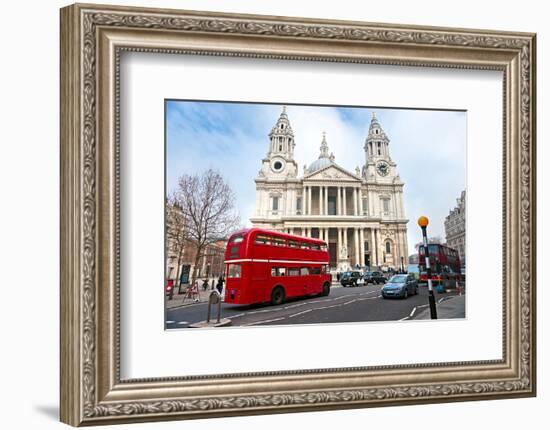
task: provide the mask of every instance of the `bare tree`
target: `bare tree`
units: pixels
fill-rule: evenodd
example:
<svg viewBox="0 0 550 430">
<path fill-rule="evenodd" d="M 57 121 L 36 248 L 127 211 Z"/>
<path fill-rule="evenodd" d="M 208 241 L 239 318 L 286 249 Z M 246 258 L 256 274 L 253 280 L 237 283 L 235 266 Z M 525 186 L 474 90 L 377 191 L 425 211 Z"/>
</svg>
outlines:
<svg viewBox="0 0 550 430">
<path fill-rule="evenodd" d="M 181 277 L 179 273 L 179 269 L 183 263 L 185 249 L 188 241 L 188 237 L 189 227 L 188 218 L 182 209 L 174 195 L 171 195 L 166 202 L 166 233 L 167 245 L 176 256 L 177 261 L 176 270 L 176 284 L 180 290 L 181 294 Z"/>
<path fill-rule="evenodd" d="M 234 206 L 235 195 L 218 171 L 210 169 L 199 175 L 182 175 L 179 179 L 175 195 L 175 202 L 179 205 L 188 223 L 187 240 L 193 243 L 196 251 L 192 276 L 192 283 L 196 279 L 199 263 L 206 254 L 208 246 L 221 240 L 225 240 L 233 231 L 239 228 L 240 218 Z"/>
</svg>

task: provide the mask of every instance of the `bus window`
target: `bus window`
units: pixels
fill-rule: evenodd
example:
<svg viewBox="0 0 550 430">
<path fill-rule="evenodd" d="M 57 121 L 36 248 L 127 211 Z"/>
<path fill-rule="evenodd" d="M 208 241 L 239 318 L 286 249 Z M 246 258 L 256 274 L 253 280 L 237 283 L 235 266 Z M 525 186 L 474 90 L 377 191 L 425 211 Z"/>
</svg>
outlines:
<svg viewBox="0 0 550 430">
<path fill-rule="evenodd" d="M 273 237 L 272 240 L 272 244 L 273 246 L 277 246 L 281 247 L 286 246 L 285 240 L 282 238 L 277 237 Z"/>
<path fill-rule="evenodd" d="M 229 258 L 238 258 L 239 256 L 239 252 L 240 246 L 244 239 L 244 235 L 242 234 L 237 234 L 230 239 L 229 246 Z"/>
<path fill-rule="evenodd" d="M 288 244 L 290 248 L 297 248 L 299 247 L 299 243 L 297 241 L 289 240 Z"/>
<path fill-rule="evenodd" d="M 430 255 L 435 255 L 439 254 L 439 245 L 437 244 L 430 244 L 429 243 L 428 248 Z"/>
<path fill-rule="evenodd" d="M 300 276 L 305 276 L 309 275 L 309 268 L 307 267 L 301 267 L 300 270 Z"/>
<path fill-rule="evenodd" d="M 236 245 L 238 246 L 231 246 L 230 249 L 229 258 L 237 258 L 239 255 L 239 250 L 240 246 Z"/>
<path fill-rule="evenodd" d="M 327 251 L 327 246 L 326 244 L 322 244 L 320 247 L 321 250 L 325 252 Z"/>
<path fill-rule="evenodd" d="M 319 267 L 312 267 L 310 273 L 310 274 L 315 275 L 320 275 L 321 273 L 321 268 Z"/>
<path fill-rule="evenodd" d="M 243 235 L 241 234 L 237 235 L 236 235 L 231 239 L 231 243 L 235 244 L 240 243 L 243 241 Z"/>
<path fill-rule="evenodd" d="M 288 271 L 288 276 L 298 276 L 300 275 L 299 270 L 298 268 L 289 268 Z"/>
<path fill-rule="evenodd" d="M 319 244 L 317 244 L 313 243 L 312 245 L 311 243 L 311 249 L 314 250 L 319 250 L 321 249 Z"/>
<path fill-rule="evenodd" d="M 300 244 L 300 248 L 303 249 L 309 249 L 310 247 L 309 243 L 305 242 L 301 242 Z"/>
<path fill-rule="evenodd" d="M 239 264 L 229 264 L 228 266 L 227 277 L 230 278 L 241 278 L 241 265 Z"/>
<path fill-rule="evenodd" d="M 272 277 L 279 276 L 285 276 L 286 274 L 286 268 L 282 267 L 272 267 L 271 271 L 271 275 Z"/>
<path fill-rule="evenodd" d="M 265 235 L 259 235 L 261 234 L 257 235 L 255 239 L 255 243 L 258 244 L 269 245 L 270 243 L 270 237 Z"/>
</svg>

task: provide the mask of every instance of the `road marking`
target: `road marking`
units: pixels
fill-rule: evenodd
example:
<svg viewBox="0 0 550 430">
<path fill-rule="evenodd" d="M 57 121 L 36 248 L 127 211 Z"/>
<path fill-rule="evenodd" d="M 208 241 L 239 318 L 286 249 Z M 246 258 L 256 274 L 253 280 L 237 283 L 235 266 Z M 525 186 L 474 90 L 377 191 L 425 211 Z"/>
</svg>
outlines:
<svg viewBox="0 0 550 430">
<path fill-rule="evenodd" d="M 244 326 L 251 326 L 261 324 L 270 323 L 268 322 L 273 322 L 285 319 L 284 317 L 280 317 L 280 318 L 271 319 L 269 320 L 265 320 L 254 322 L 248 324 L 244 324 Z"/>
<path fill-rule="evenodd" d="M 240 317 L 247 314 L 245 313 L 247 312 L 245 312 L 238 314 L 234 315 L 230 315 L 232 319 L 233 318 L 237 318 Z"/>
<path fill-rule="evenodd" d="M 166 324 L 173 324 L 177 322 L 175 321 L 170 320 L 166 321 Z"/>
<path fill-rule="evenodd" d="M 366 292 L 363 292 L 356 295 L 352 294 L 349 294 L 337 297 L 330 298 L 317 300 L 308 300 L 303 302 L 295 303 L 288 305 L 276 307 L 271 307 L 267 309 L 253 310 L 254 311 L 244 312 L 240 314 L 231 316 L 229 317 L 235 318 L 238 316 L 247 315 L 251 315 L 261 313 L 276 312 L 274 311 L 286 310 L 307 305 L 319 303 L 330 302 L 344 299 L 354 297 L 365 295 L 370 295 L 378 293 L 378 291 L 370 291 Z M 358 300 L 365 300 L 363 299 L 355 299 L 349 303 Z"/>
<path fill-rule="evenodd" d="M 189 324 L 189 322 L 187 321 L 179 321 L 181 322 L 176 323 L 180 325 Z"/>
<path fill-rule="evenodd" d="M 409 316 L 411 319 L 415 313 L 417 309 L 417 307 L 414 307 L 411 312 Z"/>
<path fill-rule="evenodd" d="M 303 311 L 302 311 L 292 315 L 289 315 L 289 318 L 293 317 L 307 313 L 311 312 L 311 311 L 315 309 L 308 309 Z"/>
</svg>

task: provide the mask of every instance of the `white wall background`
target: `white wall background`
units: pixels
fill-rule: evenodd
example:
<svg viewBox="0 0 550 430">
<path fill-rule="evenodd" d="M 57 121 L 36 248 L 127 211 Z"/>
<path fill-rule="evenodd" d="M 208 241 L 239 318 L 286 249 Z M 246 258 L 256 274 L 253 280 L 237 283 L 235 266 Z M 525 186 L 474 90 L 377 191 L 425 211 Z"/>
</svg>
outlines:
<svg viewBox="0 0 550 430">
<path fill-rule="evenodd" d="M 3 428 L 62 428 L 58 422 L 59 310 L 59 231 L 59 8 L 67 4 L 59 1 L 28 1 L 5 4 L 2 8 L 0 82 L 0 226 L 0 315 L 2 347 L 0 370 L 1 423 Z M 246 429 L 306 426 L 310 428 L 328 429 L 336 427 L 353 429 L 405 427 L 409 429 L 444 428 L 448 430 L 489 425 L 498 429 L 546 428 L 550 397 L 547 373 L 549 342 L 542 338 L 550 323 L 543 310 L 550 304 L 542 268 L 549 238 L 543 220 L 548 208 L 548 197 L 544 198 L 542 191 L 548 183 L 548 174 L 542 172 L 543 161 L 550 161 L 548 149 L 544 144 L 548 128 L 542 123 L 547 114 L 544 103 L 549 96 L 545 79 L 549 74 L 547 59 L 544 55 L 550 33 L 544 2 L 534 0 L 489 2 L 464 0 L 459 2 L 415 1 L 360 2 L 352 0 L 301 2 L 290 0 L 234 0 L 219 2 L 212 0 L 115 1 L 119 4 L 280 15 L 361 20 L 382 22 L 538 32 L 538 160 L 539 218 L 538 335 L 538 398 L 523 399 L 294 414 L 123 426 L 116 428 L 174 428 L 205 429 L 209 428 Z"/>
</svg>

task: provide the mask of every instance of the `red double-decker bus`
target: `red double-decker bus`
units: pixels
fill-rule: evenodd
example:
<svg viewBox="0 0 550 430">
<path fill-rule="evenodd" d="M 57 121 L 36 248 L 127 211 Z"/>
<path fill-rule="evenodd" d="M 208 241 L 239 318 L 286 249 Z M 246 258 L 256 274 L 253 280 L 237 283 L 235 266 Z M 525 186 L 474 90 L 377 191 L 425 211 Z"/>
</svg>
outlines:
<svg viewBox="0 0 550 430">
<path fill-rule="evenodd" d="M 460 259 L 458 251 L 445 245 L 439 244 L 429 244 L 428 248 L 430 259 L 430 265 L 432 276 L 432 280 L 447 286 L 454 286 L 457 280 L 460 281 L 462 280 Z M 425 259 L 424 245 L 419 246 L 419 260 L 420 282 L 427 282 L 427 277 Z"/>
<path fill-rule="evenodd" d="M 328 266 L 329 256 L 326 242 L 318 239 L 298 236 L 257 228 L 251 228 L 238 231 L 229 238 L 225 254 L 226 276 L 225 302 L 233 304 L 251 304 L 267 302 L 277 305 L 284 303 L 287 298 L 315 295 L 326 295 L 330 294 L 331 277 Z"/>
</svg>

